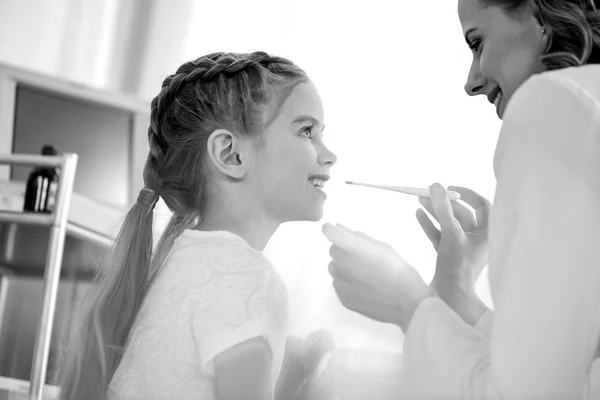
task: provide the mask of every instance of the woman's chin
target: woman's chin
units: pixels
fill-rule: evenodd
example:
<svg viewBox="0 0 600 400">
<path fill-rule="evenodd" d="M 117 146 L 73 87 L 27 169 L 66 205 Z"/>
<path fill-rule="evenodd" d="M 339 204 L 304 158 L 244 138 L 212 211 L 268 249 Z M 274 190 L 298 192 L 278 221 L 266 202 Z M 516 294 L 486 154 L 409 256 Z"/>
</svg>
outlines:
<svg viewBox="0 0 600 400">
<path fill-rule="evenodd" d="M 500 120 L 503 120 L 503 118 L 506 108 L 506 104 L 507 104 L 503 98 L 501 102 L 498 106 L 496 110 L 497 115 Z"/>
</svg>

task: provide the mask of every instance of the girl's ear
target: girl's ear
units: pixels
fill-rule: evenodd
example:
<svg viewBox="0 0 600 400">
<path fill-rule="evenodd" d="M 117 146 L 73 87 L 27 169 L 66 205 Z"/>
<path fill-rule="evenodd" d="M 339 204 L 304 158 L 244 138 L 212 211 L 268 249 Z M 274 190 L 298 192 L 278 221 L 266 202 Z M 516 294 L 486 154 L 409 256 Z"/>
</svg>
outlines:
<svg viewBox="0 0 600 400">
<path fill-rule="evenodd" d="M 251 149 L 248 145 L 247 141 L 242 140 L 241 138 L 230 131 L 225 129 L 218 129 L 211 133 L 207 142 L 207 151 L 209 159 L 216 169 L 225 175 L 235 179 L 243 179 L 249 171 L 251 158 L 249 153 Z"/>
</svg>

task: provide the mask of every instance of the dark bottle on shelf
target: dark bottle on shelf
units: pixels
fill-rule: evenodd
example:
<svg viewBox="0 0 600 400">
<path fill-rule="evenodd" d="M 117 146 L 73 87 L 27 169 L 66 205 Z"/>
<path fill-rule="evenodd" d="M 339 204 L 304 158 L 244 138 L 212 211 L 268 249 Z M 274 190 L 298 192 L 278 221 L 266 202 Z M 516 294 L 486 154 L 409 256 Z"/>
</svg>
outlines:
<svg viewBox="0 0 600 400">
<path fill-rule="evenodd" d="M 47 213 L 51 213 L 54 209 L 56 198 L 56 190 L 59 177 L 57 168 L 53 167 L 36 167 L 30 174 L 27 181 L 24 202 L 24 211 Z M 52 145 L 44 145 L 40 154 L 53 156 L 58 154 L 57 150 Z"/>
</svg>

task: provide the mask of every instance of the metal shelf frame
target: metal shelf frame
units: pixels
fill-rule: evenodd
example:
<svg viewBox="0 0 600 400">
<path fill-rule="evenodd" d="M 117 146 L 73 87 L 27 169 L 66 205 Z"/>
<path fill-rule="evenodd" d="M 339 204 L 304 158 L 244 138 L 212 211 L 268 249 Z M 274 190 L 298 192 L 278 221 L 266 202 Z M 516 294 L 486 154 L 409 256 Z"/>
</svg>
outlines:
<svg viewBox="0 0 600 400">
<path fill-rule="evenodd" d="M 51 340 L 52 328 L 54 320 L 61 267 L 63 258 L 65 240 L 67 232 L 84 239 L 96 241 L 102 244 L 110 244 L 112 240 L 101 235 L 76 226 L 68 222 L 68 212 L 70 205 L 78 159 L 78 155 L 73 153 L 66 153 L 61 156 L 29 155 L 12 154 L 8 155 L 0 155 L 0 165 L 59 167 L 61 172 L 57 187 L 56 207 L 51 214 L 35 213 L 0 212 L 0 221 L 46 226 L 50 226 L 49 244 L 45 262 L 43 292 L 43 301 L 41 315 L 38 323 L 30 381 L 29 400 L 42 400 L 43 390 L 46 378 Z"/>
</svg>

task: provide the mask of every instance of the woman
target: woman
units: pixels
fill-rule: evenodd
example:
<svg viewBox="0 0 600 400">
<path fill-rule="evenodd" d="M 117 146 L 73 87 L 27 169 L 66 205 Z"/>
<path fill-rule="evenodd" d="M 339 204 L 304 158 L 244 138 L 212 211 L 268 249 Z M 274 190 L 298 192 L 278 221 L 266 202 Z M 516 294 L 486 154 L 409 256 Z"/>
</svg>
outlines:
<svg viewBox="0 0 600 400">
<path fill-rule="evenodd" d="M 495 308 L 494 318 L 475 294 L 474 283 L 487 259 L 487 202 L 475 193 L 458 187 L 464 200 L 477 210 L 476 219 L 458 204 L 449 201 L 442 186 L 433 184 L 431 202 L 420 200 L 439 220 L 442 232 L 437 232 L 421 211 L 417 216 L 438 252 L 437 271 L 431 286 L 426 285 L 416 271 L 386 244 L 342 226 L 324 225 L 324 234 L 332 241 L 330 270 L 338 297 L 346 307 L 376 320 L 398 324 L 405 333 L 404 356 L 407 399 L 600 399 L 600 360 L 596 354 L 600 337 L 600 248 L 597 244 L 600 231 L 600 65 L 600 0 L 538 0 L 459 0 L 458 11 L 467 42 L 473 51 L 473 62 L 465 90 L 471 95 L 484 94 L 494 104 L 503 124 L 494 159 L 497 188 L 489 223 L 490 286 Z"/>
</svg>

